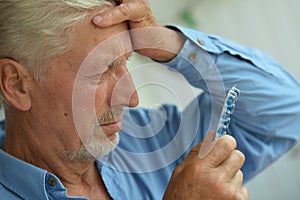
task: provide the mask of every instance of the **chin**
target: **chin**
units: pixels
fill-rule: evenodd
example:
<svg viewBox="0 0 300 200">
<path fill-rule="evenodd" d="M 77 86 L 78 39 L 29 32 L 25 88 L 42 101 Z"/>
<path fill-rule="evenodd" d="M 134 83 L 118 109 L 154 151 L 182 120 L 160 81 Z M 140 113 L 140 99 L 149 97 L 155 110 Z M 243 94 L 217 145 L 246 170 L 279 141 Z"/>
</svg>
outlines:
<svg viewBox="0 0 300 200">
<path fill-rule="evenodd" d="M 69 156 L 71 161 L 80 162 L 88 162 L 97 160 L 107 155 L 111 152 L 116 148 L 118 144 L 120 139 L 119 137 L 119 133 L 118 132 L 108 137 L 110 138 L 104 138 L 99 139 L 94 137 L 94 136 L 89 137 L 85 143 L 80 149 L 75 152 L 74 152 L 72 156 Z"/>
</svg>

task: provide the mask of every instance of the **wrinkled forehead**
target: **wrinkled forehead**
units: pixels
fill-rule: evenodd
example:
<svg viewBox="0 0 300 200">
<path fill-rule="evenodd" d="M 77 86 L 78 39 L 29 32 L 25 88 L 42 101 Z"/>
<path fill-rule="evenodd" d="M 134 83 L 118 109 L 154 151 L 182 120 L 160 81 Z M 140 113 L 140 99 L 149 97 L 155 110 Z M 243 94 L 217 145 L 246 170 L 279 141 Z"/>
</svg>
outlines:
<svg viewBox="0 0 300 200">
<path fill-rule="evenodd" d="M 118 62 L 125 59 L 129 57 L 132 51 L 132 48 L 130 38 L 128 31 L 124 31 L 117 34 L 107 38 L 103 41 L 96 45 L 83 61 L 80 66 L 80 72 L 84 74 L 92 74 L 98 71 L 103 71 L 109 66 L 116 62 Z"/>
<path fill-rule="evenodd" d="M 96 61 L 101 61 L 105 64 L 106 62 L 107 64 L 120 57 L 132 52 L 132 47 L 129 32 L 126 30 L 119 33 L 112 35 L 111 36 L 104 39 L 100 42 L 95 44 L 95 45 L 91 51 L 89 52 L 88 56 L 91 60 L 91 58 L 98 60 Z"/>
<path fill-rule="evenodd" d="M 53 66 L 52 70 L 61 70 L 62 68 L 70 70 L 77 73 L 80 68 L 87 70 L 98 70 L 102 67 L 106 67 L 116 60 L 127 55 L 132 51 L 132 48 L 130 36 L 128 29 L 127 23 L 121 23 L 110 27 L 104 28 L 99 28 L 94 25 L 92 21 L 92 17 L 96 14 L 94 10 L 93 12 L 86 16 L 84 19 L 73 26 L 73 33 L 72 42 L 69 50 L 53 59 L 50 65 Z"/>
<path fill-rule="evenodd" d="M 92 22 L 92 18 L 95 12 L 87 16 L 84 20 L 74 26 L 75 33 L 71 49 L 71 57 L 79 62 L 83 62 L 87 60 L 90 62 L 103 63 L 103 65 L 109 64 L 114 60 L 118 59 L 120 56 L 124 56 L 132 51 L 132 46 L 127 24 L 126 22 L 115 25 L 110 27 L 104 28 L 99 28 L 95 26 Z"/>
</svg>

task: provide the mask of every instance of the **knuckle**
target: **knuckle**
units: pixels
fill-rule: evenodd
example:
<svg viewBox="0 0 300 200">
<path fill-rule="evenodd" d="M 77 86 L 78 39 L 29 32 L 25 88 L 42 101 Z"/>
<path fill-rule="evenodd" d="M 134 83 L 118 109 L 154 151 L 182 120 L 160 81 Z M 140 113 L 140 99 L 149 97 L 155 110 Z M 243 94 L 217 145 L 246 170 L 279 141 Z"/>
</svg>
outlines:
<svg viewBox="0 0 300 200">
<path fill-rule="evenodd" d="M 239 150 L 234 150 L 233 152 L 235 155 L 237 159 L 241 160 L 245 160 L 245 155 Z"/>
<path fill-rule="evenodd" d="M 219 144 L 220 142 L 220 146 L 224 152 L 226 152 L 228 155 L 232 153 L 231 152 L 235 149 L 236 145 L 236 141 L 230 136 L 227 137 L 227 136 L 228 135 L 224 136 L 220 139 Z"/>
<path fill-rule="evenodd" d="M 234 137 L 230 135 L 224 135 L 224 139 L 229 143 L 230 143 L 231 146 L 232 144 L 232 148 L 235 149 L 237 145 L 237 143 Z"/>
<path fill-rule="evenodd" d="M 228 195 L 225 194 L 228 192 L 225 192 L 223 187 L 219 184 L 213 183 L 213 187 L 212 187 L 215 194 L 216 194 L 220 195 L 224 197 Z"/>
<path fill-rule="evenodd" d="M 241 179 L 243 179 L 244 174 L 243 173 L 240 169 L 237 173 L 238 177 Z"/>
<path fill-rule="evenodd" d="M 235 195 L 230 199 L 235 200 L 242 200 L 243 199 L 242 195 L 237 194 Z"/>
<path fill-rule="evenodd" d="M 122 4 L 119 6 L 119 10 L 121 14 L 125 16 L 129 15 L 130 11 L 129 5 L 128 7 L 126 4 Z"/>
<path fill-rule="evenodd" d="M 250 194 L 247 188 L 245 187 L 242 188 L 243 192 L 243 199 L 247 200 L 248 198 L 249 200 L 249 196 Z"/>
<path fill-rule="evenodd" d="M 238 187 L 238 190 L 236 187 L 232 187 L 229 193 L 230 199 L 235 200 L 248 200 L 249 196 L 249 193 L 246 187 Z"/>
<path fill-rule="evenodd" d="M 196 175 L 200 174 L 200 176 L 203 172 L 203 170 L 204 170 L 202 165 L 195 162 L 193 162 L 193 163 L 189 165 L 189 173 L 190 173 L 196 176 Z"/>
<path fill-rule="evenodd" d="M 220 194 L 223 193 L 224 193 L 224 179 L 225 181 L 224 176 L 217 176 L 213 181 L 213 185 L 214 191 L 215 191 Z"/>
<path fill-rule="evenodd" d="M 238 182 L 243 183 L 244 174 L 243 173 L 241 170 L 239 170 L 236 175 L 236 178 Z"/>
<path fill-rule="evenodd" d="M 197 156 L 197 157 L 190 159 L 187 164 L 186 162 L 185 168 L 185 172 L 190 175 L 196 177 L 203 176 L 203 174 L 206 174 L 206 176 L 210 176 L 210 171 L 208 170 L 206 165 L 203 165 L 203 164 Z"/>
<path fill-rule="evenodd" d="M 244 163 L 246 158 L 245 157 L 245 156 L 242 152 L 238 150 L 234 150 L 234 152 L 233 153 L 237 161 L 239 161 L 242 165 Z"/>
<path fill-rule="evenodd" d="M 235 197 L 236 200 L 248 200 L 249 198 L 249 192 L 247 188 L 246 187 L 242 187 L 240 191 L 239 191 Z"/>
<path fill-rule="evenodd" d="M 244 198 L 244 193 L 243 195 L 241 191 L 236 191 L 236 193 L 232 194 L 230 197 L 231 200 L 243 200 Z"/>
</svg>

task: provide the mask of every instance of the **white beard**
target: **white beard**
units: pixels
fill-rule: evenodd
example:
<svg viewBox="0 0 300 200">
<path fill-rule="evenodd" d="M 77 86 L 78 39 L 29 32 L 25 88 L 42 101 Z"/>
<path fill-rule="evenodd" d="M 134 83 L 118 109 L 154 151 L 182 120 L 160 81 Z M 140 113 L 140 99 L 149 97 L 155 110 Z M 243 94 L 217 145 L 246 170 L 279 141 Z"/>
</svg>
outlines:
<svg viewBox="0 0 300 200">
<path fill-rule="evenodd" d="M 120 138 L 119 139 L 119 135 L 117 132 L 113 140 L 110 140 L 104 136 L 99 138 L 98 136 L 97 138 L 93 132 L 87 139 L 86 141 L 79 150 L 75 151 L 73 154 L 68 156 L 71 161 L 76 162 L 87 162 L 96 160 L 101 158 L 109 154 L 109 153 L 115 149 L 119 142 Z"/>
</svg>

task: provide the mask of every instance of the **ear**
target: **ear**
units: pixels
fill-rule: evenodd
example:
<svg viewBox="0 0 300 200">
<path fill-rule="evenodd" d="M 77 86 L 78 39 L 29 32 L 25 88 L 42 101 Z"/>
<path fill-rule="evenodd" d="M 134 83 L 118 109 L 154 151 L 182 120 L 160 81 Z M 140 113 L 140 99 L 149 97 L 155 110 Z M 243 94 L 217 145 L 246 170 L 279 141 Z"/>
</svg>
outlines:
<svg viewBox="0 0 300 200">
<path fill-rule="evenodd" d="M 25 67 L 19 63 L 11 59 L 3 58 L 5 59 L 0 59 L 0 89 L 3 96 L 9 104 L 22 111 L 28 111 L 31 107 L 31 98 L 30 98 L 28 85 L 29 85 L 30 78 L 28 78 L 29 73 Z"/>
</svg>

